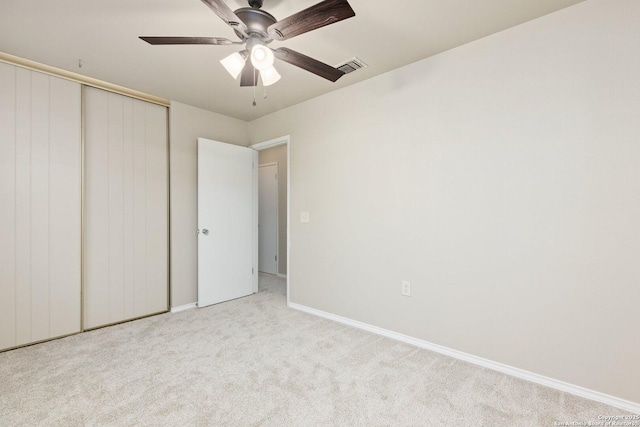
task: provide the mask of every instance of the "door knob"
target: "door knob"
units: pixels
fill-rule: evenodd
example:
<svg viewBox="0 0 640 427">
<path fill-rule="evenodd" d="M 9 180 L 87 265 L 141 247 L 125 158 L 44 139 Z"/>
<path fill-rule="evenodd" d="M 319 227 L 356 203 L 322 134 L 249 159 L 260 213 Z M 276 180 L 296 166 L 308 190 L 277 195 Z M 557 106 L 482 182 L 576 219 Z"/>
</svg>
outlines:
<svg viewBox="0 0 640 427">
<path fill-rule="evenodd" d="M 208 235 L 209 234 L 209 230 L 207 229 L 203 229 L 202 232 L 204 235 Z"/>
</svg>

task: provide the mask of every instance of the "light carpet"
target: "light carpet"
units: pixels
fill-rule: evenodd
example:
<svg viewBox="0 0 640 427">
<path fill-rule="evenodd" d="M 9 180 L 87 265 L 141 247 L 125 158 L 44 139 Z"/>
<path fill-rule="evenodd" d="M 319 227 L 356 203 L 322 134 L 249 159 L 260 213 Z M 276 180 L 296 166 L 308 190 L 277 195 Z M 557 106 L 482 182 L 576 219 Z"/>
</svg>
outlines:
<svg viewBox="0 0 640 427">
<path fill-rule="evenodd" d="M 556 421 L 596 422 L 598 415 L 620 414 L 619 410 L 343 325 L 290 309 L 286 305 L 284 280 L 261 274 L 259 294 L 206 308 L 156 316 L 0 354 L 0 426 L 343 426 L 404 425 L 449 426 L 553 426 Z"/>
</svg>

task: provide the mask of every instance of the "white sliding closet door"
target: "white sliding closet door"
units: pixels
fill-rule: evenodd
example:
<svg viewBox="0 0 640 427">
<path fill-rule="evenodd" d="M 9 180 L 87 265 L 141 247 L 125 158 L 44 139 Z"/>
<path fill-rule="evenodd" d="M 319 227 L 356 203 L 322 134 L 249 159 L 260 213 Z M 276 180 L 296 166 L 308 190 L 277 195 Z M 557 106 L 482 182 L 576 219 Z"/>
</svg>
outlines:
<svg viewBox="0 0 640 427">
<path fill-rule="evenodd" d="M 168 205 L 167 108 L 161 106 L 93 88 L 85 88 L 85 296 L 84 328 L 93 328 L 168 310 Z"/>
<path fill-rule="evenodd" d="M 73 333 L 80 331 L 81 293 L 81 88 L 80 84 L 0 62 L 0 350 Z"/>
</svg>

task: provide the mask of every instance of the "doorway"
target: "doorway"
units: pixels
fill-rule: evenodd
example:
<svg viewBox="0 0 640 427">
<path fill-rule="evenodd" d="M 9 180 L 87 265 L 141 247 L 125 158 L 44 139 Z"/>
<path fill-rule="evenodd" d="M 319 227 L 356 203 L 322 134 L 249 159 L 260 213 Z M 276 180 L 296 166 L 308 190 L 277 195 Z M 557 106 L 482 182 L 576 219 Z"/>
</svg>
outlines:
<svg viewBox="0 0 640 427">
<path fill-rule="evenodd" d="M 291 168 L 290 159 L 290 138 L 288 135 L 282 137 L 252 145 L 249 147 L 259 152 L 259 165 L 264 166 L 270 164 L 277 163 L 278 167 L 278 221 L 277 252 L 273 259 L 277 256 L 276 270 L 275 275 L 282 278 L 286 278 L 287 282 L 287 304 L 289 301 L 289 268 L 290 248 L 289 241 L 290 201 L 290 172 Z"/>
</svg>

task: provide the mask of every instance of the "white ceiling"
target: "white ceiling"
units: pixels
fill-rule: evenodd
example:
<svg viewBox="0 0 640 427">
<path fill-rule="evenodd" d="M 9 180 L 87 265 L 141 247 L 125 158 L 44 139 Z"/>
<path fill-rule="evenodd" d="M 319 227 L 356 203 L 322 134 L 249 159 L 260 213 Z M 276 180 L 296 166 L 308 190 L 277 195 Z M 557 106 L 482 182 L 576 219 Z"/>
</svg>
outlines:
<svg viewBox="0 0 640 427">
<path fill-rule="evenodd" d="M 46 1 L 0 0 L 0 51 L 226 115 L 248 121 L 339 88 L 349 85 L 583 1 L 573 0 L 349 0 L 357 16 L 283 42 L 274 42 L 271 47 L 285 46 L 334 66 L 355 56 L 363 60 L 369 67 L 345 76 L 333 83 L 278 60 L 276 66 L 282 76 L 280 82 L 268 88 L 268 98 L 263 100 L 263 88 L 257 88 L 257 107 L 252 107 L 253 89 L 240 87 L 217 61 L 238 50 L 240 46 L 152 46 L 138 39 L 139 35 L 158 36 L 213 36 L 237 39 L 233 31 L 200 0 L 52 0 Z M 320 0 L 264 0 L 264 8 L 279 20 L 315 4 Z M 246 0 L 225 0 L 232 9 L 248 6 Z"/>
</svg>

